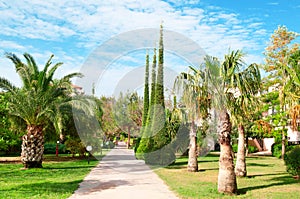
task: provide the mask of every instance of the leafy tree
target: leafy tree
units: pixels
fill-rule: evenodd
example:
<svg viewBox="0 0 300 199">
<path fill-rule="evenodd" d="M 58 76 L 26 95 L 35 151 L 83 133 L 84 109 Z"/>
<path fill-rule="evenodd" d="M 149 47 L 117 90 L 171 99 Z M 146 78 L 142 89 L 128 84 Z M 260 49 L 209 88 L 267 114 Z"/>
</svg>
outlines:
<svg viewBox="0 0 300 199">
<path fill-rule="evenodd" d="M 115 98 L 109 97 L 104 97 L 104 96 L 100 98 L 100 100 L 102 104 L 103 114 L 101 118 L 101 129 L 103 132 L 103 140 L 107 141 L 108 140 L 113 140 L 113 136 L 114 138 L 119 132 L 120 134 L 120 129 L 114 116 L 113 108 L 116 101 Z"/>
<path fill-rule="evenodd" d="M 123 96 L 122 92 L 119 97 L 114 106 L 113 112 L 114 114 L 115 119 L 118 125 L 123 131 L 124 128 L 128 135 L 127 145 L 128 149 L 130 146 L 131 130 L 140 130 L 142 123 L 141 119 L 140 119 L 142 116 L 142 112 L 140 104 L 140 100 L 136 92 L 132 93 L 127 93 Z"/>
<path fill-rule="evenodd" d="M 286 142 L 285 139 L 286 135 L 285 134 L 287 122 L 287 118 L 286 105 L 288 100 L 287 95 L 289 89 L 289 84 L 291 77 L 287 70 L 289 63 L 290 56 L 300 49 L 298 44 L 292 42 L 297 38 L 298 34 L 294 32 L 290 31 L 284 26 L 279 26 L 274 32 L 271 37 L 269 46 L 265 50 L 266 61 L 266 65 L 263 67 L 266 72 L 269 72 L 269 77 L 270 81 L 274 84 L 279 84 L 280 115 L 281 119 L 280 123 L 282 135 L 282 158 L 284 157 L 285 151 L 285 146 Z"/>
<path fill-rule="evenodd" d="M 25 130 L 24 125 L 22 126 L 21 124 L 20 128 L 14 128 L 14 124 L 11 118 L 9 117 L 8 112 L 9 106 L 8 108 L 8 103 L 7 94 L 5 93 L 0 93 L 0 151 L 2 151 L 6 153 L 12 153 L 19 152 L 19 151 L 21 147 L 21 137 L 23 134 Z"/>
<path fill-rule="evenodd" d="M 61 130 L 61 125 L 60 120 L 62 113 L 61 109 L 64 104 L 71 101 L 70 93 L 72 92 L 70 79 L 73 77 L 80 77 L 81 73 L 72 73 L 65 76 L 60 79 L 55 80 L 54 75 L 56 71 L 62 64 L 61 62 L 57 63 L 53 66 L 52 65 L 53 54 L 49 59 L 42 70 L 39 69 L 35 61 L 31 55 L 27 53 L 24 53 L 25 63 L 20 60 L 16 55 L 8 53 L 5 56 L 12 61 L 19 76 L 22 82 L 22 87 L 20 88 L 16 87 L 5 78 L 0 78 L 0 88 L 9 93 L 9 97 L 8 101 L 9 105 L 9 114 L 21 119 L 27 126 L 26 134 L 22 138 L 22 147 L 21 160 L 23 163 L 25 168 L 42 167 L 43 154 L 44 148 L 44 127 L 51 122 L 59 133 Z"/>
</svg>

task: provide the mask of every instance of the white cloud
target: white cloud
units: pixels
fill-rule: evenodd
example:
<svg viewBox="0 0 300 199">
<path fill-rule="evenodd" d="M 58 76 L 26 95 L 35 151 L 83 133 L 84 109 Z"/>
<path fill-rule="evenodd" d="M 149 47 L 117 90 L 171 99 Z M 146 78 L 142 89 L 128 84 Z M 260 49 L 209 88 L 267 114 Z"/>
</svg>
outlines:
<svg viewBox="0 0 300 199">
<path fill-rule="evenodd" d="M 228 52 L 228 48 L 235 49 L 243 49 L 251 54 L 262 46 L 261 39 L 267 34 L 260 19 L 248 19 L 244 20 L 237 14 L 222 10 L 222 8 L 210 6 L 205 7 L 197 6 L 200 1 L 171 1 L 175 6 L 171 4 L 160 0 L 138 1 L 127 0 L 123 1 L 114 0 L 104 1 L 91 0 L 89 1 L 47 1 L 39 0 L 33 1 L 25 0 L 27 1 L 5 2 L 1 2 L 0 21 L 0 25 L 2 29 L 0 36 L 4 36 L 10 40 L 3 39 L 0 43 L 0 46 L 4 46 L 3 50 L 10 49 L 14 49 L 18 52 L 29 51 L 42 66 L 52 53 L 55 54 L 55 61 L 64 61 L 64 65 L 59 73 L 64 74 L 71 72 L 79 71 L 82 64 L 85 63 L 86 56 L 94 51 L 98 46 L 120 34 L 129 31 L 146 28 L 159 28 L 159 24 L 163 21 L 165 30 L 177 32 L 194 41 L 208 53 L 217 57 L 221 57 Z M 112 55 L 119 51 L 111 45 L 112 52 L 102 52 L 101 56 L 106 59 L 110 59 Z M 121 54 L 126 62 L 139 63 L 139 57 L 132 57 Z M 25 40 L 33 39 L 34 43 L 29 47 L 25 43 L 12 41 L 18 38 Z M 128 72 L 125 66 L 123 70 L 111 71 L 112 76 L 111 81 L 115 81 L 114 77 L 119 75 L 119 73 Z M 46 42 L 56 42 L 55 45 L 48 47 Z M 252 55 L 250 59 L 260 58 L 255 55 Z M 155 46 L 156 41 L 152 41 L 151 47 Z M 144 63 L 144 58 L 142 55 L 141 62 Z M 132 44 L 123 44 L 130 46 L 135 46 Z M 170 65 L 177 65 L 169 61 Z"/>
</svg>

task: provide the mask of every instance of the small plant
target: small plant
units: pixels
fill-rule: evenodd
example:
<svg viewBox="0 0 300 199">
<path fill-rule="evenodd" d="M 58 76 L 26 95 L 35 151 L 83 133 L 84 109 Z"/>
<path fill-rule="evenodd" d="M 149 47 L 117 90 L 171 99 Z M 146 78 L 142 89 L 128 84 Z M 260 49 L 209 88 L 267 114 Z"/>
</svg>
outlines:
<svg viewBox="0 0 300 199">
<path fill-rule="evenodd" d="M 300 173 L 300 146 L 298 146 L 293 149 L 287 152 L 284 158 L 284 159 L 286 166 L 287 172 L 294 176 L 297 176 L 299 179 Z"/>
</svg>

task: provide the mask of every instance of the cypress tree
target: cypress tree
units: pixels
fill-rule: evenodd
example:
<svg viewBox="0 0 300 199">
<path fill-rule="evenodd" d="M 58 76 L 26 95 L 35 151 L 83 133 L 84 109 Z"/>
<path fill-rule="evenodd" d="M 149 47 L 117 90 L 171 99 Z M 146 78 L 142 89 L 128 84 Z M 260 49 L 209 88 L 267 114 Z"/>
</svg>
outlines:
<svg viewBox="0 0 300 199">
<path fill-rule="evenodd" d="M 166 165 L 172 163 L 175 159 L 175 154 L 171 148 L 166 145 L 172 141 L 168 134 L 166 126 L 166 115 L 165 111 L 164 92 L 164 56 L 163 33 L 163 27 L 161 23 L 160 30 L 160 34 L 158 54 L 158 67 L 155 88 L 155 95 L 153 110 L 153 117 L 151 121 L 151 134 L 153 138 L 151 149 L 150 148 L 151 153 L 147 153 L 145 157 L 146 163 L 157 165 Z M 152 92 L 151 95 L 152 97 Z"/>
<path fill-rule="evenodd" d="M 149 105 L 149 55 L 148 50 L 146 56 L 145 74 L 144 94 L 143 107 L 142 125 L 142 127 L 140 131 L 140 137 L 137 141 L 135 148 L 134 148 L 136 153 L 138 148 L 139 148 L 140 142 L 145 130 L 148 115 Z"/>
<path fill-rule="evenodd" d="M 152 140 L 151 127 L 151 123 L 153 115 L 153 108 L 155 103 L 155 99 L 156 71 L 156 48 L 154 48 L 154 52 L 153 59 L 151 75 L 151 93 L 147 116 L 146 120 L 145 125 L 143 128 L 142 137 L 138 146 L 136 153 L 136 157 L 139 159 L 145 158 L 143 156 L 143 155 L 151 150 L 152 146 Z"/>
<path fill-rule="evenodd" d="M 146 58 L 145 74 L 145 78 L 144 93 L 144 100 L 143 109 L 142 126 L 142 130 L 146 125 L 146 121 L 148 116 L 149 104 L 149 55 L 147 51 Z"/>
</svg>

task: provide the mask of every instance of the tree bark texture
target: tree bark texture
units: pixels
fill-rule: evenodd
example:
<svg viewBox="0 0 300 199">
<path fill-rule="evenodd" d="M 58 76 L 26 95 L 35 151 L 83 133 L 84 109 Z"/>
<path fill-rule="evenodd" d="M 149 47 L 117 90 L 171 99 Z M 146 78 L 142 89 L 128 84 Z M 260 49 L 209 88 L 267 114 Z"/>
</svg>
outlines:
<svg viewBox="0 0 300 199">
<path fill-rule="evenodd" d="M 43 128 L 41 127 L 43 126 L 29 125 L 27 127 L 27 134 L 22 137 L 22 145 L 21 160 L 24 166 L 24 168 L 41 168 L 42 166 L 43 155 L 44 149 L 44 136 L 42 132 Z"/>
<path fill-rule="evenodd" d="M 235 171 L 236 176 L 243 177 L 245 177 L 247 174 L 246 166 L 245 151 L 245 135 L 244 126 L 241 124 L 239 124 L 238 129 L 239 136 L 238 143 L 238 148 L 236 164 Z"/>
<path fill-rule="evenodd" d="M 190 133 L 190 137 L 189 152 L 188 165 L 187 170 L 190 172 L 196 172 L 198 171 L 197 152 L 197 139 L 195 127 L 194 121 L 192 121 L 191 126 Z"/>
<path fill-rule="evenodd" d="M 230 134 L 231 134 L 231 124 L 229 115 L 226 110 L 222 110 L 221 112 L 220 110 L 218 129 L 220 148 L 221 149 L 220 154 L 219 165 L 218 186 L 218 191 L 221 193 L 231 194 L 235 194 L 237 193 L 237 189 L 236 176 L 234 170 L 234 164 L 233 160 L 234 160 Z"/>
</svg>

